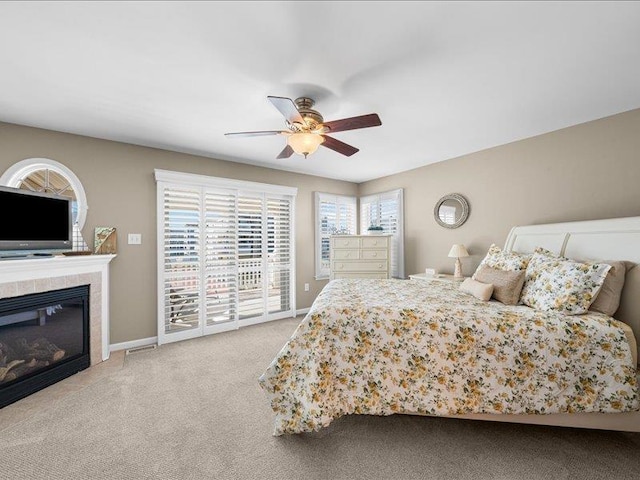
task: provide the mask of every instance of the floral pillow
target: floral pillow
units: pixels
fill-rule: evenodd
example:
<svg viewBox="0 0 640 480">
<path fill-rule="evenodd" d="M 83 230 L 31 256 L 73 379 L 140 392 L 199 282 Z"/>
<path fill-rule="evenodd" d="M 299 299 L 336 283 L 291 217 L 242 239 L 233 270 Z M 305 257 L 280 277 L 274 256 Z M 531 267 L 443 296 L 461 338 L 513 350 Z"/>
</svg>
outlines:
<svg viewBox="0 0 640 480">
<path fill-rule="evenodd" d="M 607 264 L 577 262 L 563 257 L 559 257 L 546 250 L 537 248 L 527 265 L 525 282 L 520 299 L 523 304 L 542 311 L 555 311 L 568 315 L 586 314 L 596 297 L 602 285 L 611 266 Z"/>
<path fill-rule="evenodd" d="M 492 243 L 486 255 L 471 278 L 477 280 L 476 276 L 477 276 L 484 266 L 499 270 L 506 271 L 526 271 L 531 255 L 514 252 L 509 252 L 503 251 L 500 247 Z"/>
</svg>

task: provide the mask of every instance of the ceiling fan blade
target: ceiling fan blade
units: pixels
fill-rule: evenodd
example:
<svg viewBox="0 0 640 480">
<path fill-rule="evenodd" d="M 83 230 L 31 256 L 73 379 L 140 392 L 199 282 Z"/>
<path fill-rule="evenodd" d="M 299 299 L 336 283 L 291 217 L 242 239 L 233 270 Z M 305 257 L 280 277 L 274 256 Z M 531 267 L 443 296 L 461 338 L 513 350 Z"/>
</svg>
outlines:
<svg viewBox="0 0 640 480">
<path fill-rule="evenodd" d="M 291 157 L 293 155 L 294 151 L 291 146 L 287 144 L 286 146 L 280 153 L 276 158 L 278 159 L 282 159 Z"/>
<path fill-rule="evenodd" d="M 358 152 L 360 150 L 334 138 L 330 137 L 326 135 L 322 135 L 324 142 L 320 145 L 328 148 L 333 150 L 346 156 L 350 156 Z"/>
<path fill-rule="evenodd" d="M 349 130 L 365 128 L 381 125 L 381 121 L 378 115 L 374 113 L 370 114 L 342 119 L 332 121 L 323 123 L 323 125 L 331 133 Z"/>
<path fill-rule="evenodd" d="M 268 96 L 268 98 L 271 102 L 281 113 L 285 117 L 289 123 L 304 123 L 304 121 L 292 99 L 284 97 Z"/>
<path fill-rule="evenodd" d="M 284 134 L 289 132 L 279 131 L 252 131 L 250 132 L 243 132 L 225 133 L 225 136 L 236 137 L 245 137 L 262 136 L 279 135 Z"/>
</svg>

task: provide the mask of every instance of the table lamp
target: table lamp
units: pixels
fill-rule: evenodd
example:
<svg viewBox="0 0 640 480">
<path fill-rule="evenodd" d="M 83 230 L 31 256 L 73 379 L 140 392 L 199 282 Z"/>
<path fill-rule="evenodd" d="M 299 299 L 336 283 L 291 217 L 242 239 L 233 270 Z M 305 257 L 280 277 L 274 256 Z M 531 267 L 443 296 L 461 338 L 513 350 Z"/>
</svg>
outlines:
<svg viewBox="0 0 640 480">
<path fill-rule="evenodd" d="M 454 277 L 456 279 L 462 279 L 462 267 L 460 257 L 468 257 L 469 255 L 464 245 L 462 244 L 454 244 L 449 252 L 448 257 L 452 258 L 456 258 Z"/>
</svg>

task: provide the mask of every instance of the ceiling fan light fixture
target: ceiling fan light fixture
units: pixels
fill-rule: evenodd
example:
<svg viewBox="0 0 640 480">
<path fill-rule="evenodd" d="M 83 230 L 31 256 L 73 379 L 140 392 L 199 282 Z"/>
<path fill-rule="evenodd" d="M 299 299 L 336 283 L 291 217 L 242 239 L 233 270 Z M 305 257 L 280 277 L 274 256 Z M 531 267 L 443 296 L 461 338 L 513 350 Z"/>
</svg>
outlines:
<svg viewBox="0 0 640 480">
<path fill-rule="evenodd" d="M 326 134 L 378 126 L 382 125 L 379 116 L 375 113 L 325 122 L 321 114 L 312 108 L 314 104 L 313 99 L 306 97 L 299 97 L 295 101 L 286 97 L 268 96 L 269 100 L 284 117 L 287 129 L 281 130 L 224 133 L 230 137 L 250 137 L 274 135 L 282 135 L 287 136 L 287 144 L 276 158 L 281 159 L 289 158 L 295 153 L 307 157 L 315 152 L 320 145 L 348 157 L 356 153 L 360 150 Z"/>
<path fill-rule="evenodd" d="M 313 154 L 324 141 L 324 139 L 320 134 L 307 132 L 297 132 L 289 135 L 287 142 L 289 146 L 293 149 L 295 153 L 302 155 L 306 158 L 308 155 Z"/>
</svg>

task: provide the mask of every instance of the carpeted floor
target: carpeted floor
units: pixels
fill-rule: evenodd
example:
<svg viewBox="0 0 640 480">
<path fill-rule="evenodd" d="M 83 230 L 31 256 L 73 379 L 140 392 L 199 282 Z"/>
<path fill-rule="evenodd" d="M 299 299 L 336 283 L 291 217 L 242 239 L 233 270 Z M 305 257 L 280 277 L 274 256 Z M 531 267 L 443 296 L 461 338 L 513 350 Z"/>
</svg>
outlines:
<svg viewBox="0 0 640 480">
<path fill-rule="evenodd" d="M 400 415 L 388 417 L 350 416 L 338 420 L 318 433 L 272 437 L 271 411 L 256 380 L 293 332 L 300 318 L 269 323 L 222 334 L 172 344 L 125 357 L 124 366 L 88 386 L 42 405 L 37 414 L 16 424 L 0 426 L 0 479 L 97 479 L 510 479 L 640 479 L 640 434 L 633 434 Z"/>
</svg>

